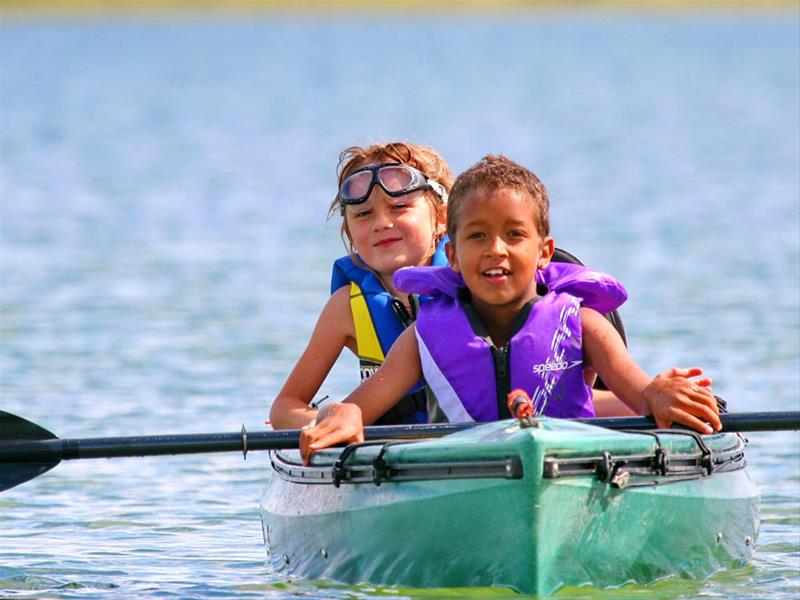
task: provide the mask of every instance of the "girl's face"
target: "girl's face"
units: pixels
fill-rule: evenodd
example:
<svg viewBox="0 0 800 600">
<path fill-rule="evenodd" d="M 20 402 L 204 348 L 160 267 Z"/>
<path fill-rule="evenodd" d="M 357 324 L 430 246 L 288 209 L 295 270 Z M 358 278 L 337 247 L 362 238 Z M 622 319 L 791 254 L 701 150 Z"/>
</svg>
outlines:
<svg viewBox="0 0 800 600">
<path fill-rule="evenodd" d="M 535 276 L 537 269 L 547 266 L 554 249 L 553 240 L 549 237 L 541 238 L 537 229 L 532 200 L 513 190 L 502 188 L 488 193 L 479 190 L 463 201 L 458 213 L 455 237 L 447 247 L 448 258 L 453 269 L 461 274 L 472 295 L 472 302 L 479 314 L 507 308 L 515 312 L 536 296 Z"/>
<path fill-rule="evenodd" d="M 386 286 L 396 270 L 403 267 L 424 265 L 429 261 L 437 240 L 444 234 L 446 214 L 444 207 L 438 210 L 424 196 L 425 192 L 421 190 L 395 198 L 389 198 L 379 185 L 375 185 L 366 202 L 345 207 L 345 218 L 352 243 L 362 260 L 380 276 Z"/>
</svg>

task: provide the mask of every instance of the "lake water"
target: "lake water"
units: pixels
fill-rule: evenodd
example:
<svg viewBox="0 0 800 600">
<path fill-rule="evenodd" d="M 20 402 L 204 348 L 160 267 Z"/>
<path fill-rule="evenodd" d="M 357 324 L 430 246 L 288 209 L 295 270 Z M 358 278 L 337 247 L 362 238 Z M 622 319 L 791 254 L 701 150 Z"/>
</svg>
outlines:
<svg viewBox="0 0 800 600">
<path fill-rule="evenodd" d="M 326 298 L 331 259 L 343 253 L 336 219 L 326 223 L 326 207 L 334 194 L 336 155 L 345 146 L 399 137 L 438 148 L 458 173 L 488 152 L 503 153 L 532 168 L 549 187 L 555 240 L 591 265 L 619 276 L 632 296 L 622 310 L 633 356 L 652 374 L 674 365 L 702 365 L 734 411 L 800 409 L 800 26 L 796 10 L 780 13 L 502 13 L 450 18 L 443 14 L 174 16 L 167 18 L 5 19 L 0 28 L 0 396 L 2 409 L 24 416 L 64 437 L 229 431 L 262 429 L 268 405 L 300 353 Z M 426 592 L 287 580 L 267 568 L 257 505 L 267 474 L 265 453 L 252 453 L 245 462 L 237 454 L 68 462 L 42 477 L 0 495 L 0 598 L 152 598 L 418 597 Z M 628 586 L 614 596 L 795 599 L 800 591 L 800 437 L 797 432 L 751 434 L 748 460 L 762 494 L 762 527 L 753 563 L 699 582 L 669 578 L 650 587 Z M 356 383 L 354 360 L 344 357 L 323 390 L 340 398 Z M 566 595 L 593 598 L 606 593 L 586 588 Z"/>
</svg>

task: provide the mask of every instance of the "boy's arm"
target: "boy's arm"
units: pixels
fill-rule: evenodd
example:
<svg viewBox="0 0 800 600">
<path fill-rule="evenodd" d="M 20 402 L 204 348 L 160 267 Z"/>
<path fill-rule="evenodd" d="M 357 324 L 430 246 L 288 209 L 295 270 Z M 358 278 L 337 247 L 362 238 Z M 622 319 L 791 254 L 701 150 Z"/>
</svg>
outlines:
<svg viewBox="0 0 800 600">
<path fill-rule="evenodd" d="M 318 391 L 343 348 L 353 344 L 355 336 L 349 298 L 349 288 L 345 287 L 335 292 L 328 300 L 320 315 L 307 346 L 271 406 L 270 417 L 272 426 L 276 429 L 299 428 L 314 420 L 318 412 L 308 405 Z"/>
<path fill-rule="evenodd" d="M 403 332 L 395 342 L 381 367 L 340 404 L 330 405 L 321 411 L 317 423 L 303 431 L 300 438 L 300 447 L 301 455 L 306 464 L 315 451 L 344 442 L 349 443 L 363 441 L 363 425 L 372 423 L 398 402 L 405 394 L 421 378 L 421 367 L 414 325 Z"/>
<path fill-rule="evenodd" d="M 582 308 L 581 315 L 584 356 L 588 365 L 595 369 L 612 392 L 638 414 L 653 415 L 659 428 L 667 428 L 675 421 L 703 433 L 710 433 L 721 428 L 716 401 L 710 390 L 686 377 L 660 375 L 652 380 L 630 356 L 616 331 L 601 315 L 592 309 Z"/>
<path fill-rule="evenodd" d="M 628 405 L 618 398 L 609 390 L 592 389 L 595 416 L 603 417 L 635 416 L 639 414 L 631 409 Z M 665 371 L 656 376 L 656 378 L 662 377 L 671 378 L 693 378 L 700 377 L 703 373 L 702 369 L 694 367 L 694 368 L 683 369 L 673 368 Z M 711 389 L 712 382 L 710 378 L 693 379 L 694 386 L 695 385 Z M 593 385 L 597 375 L 595 374 L 586 380 L 587 385 Z M 586 371 L 591 371 L 590 375 L 595 372 L 587 367 Z"/>
</svg>

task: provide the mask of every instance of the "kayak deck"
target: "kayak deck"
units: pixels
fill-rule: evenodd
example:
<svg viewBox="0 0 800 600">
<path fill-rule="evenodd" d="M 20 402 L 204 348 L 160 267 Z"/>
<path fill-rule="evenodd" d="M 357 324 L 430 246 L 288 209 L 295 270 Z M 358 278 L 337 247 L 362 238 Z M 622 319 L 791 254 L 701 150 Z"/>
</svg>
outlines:
<svg viewBox="0 0 800 600">
<path fill-rule="evenodd" d="M 282 451 L 271 454 L 272 476 L 261 502 L 265 541 L 272 568 L 298 577 L 419 587 L 468 587 L 507 586 L 525 593 L 549 594 L 566 585 L 618 586 L 628 581 L 647 583 L 668 574 L 696 577 L 749 560 L 758 528 L 758 493 L 745 468 L 744 441 L 738 434 L 702 436 L 676 430 L 624 433 L 557 419 L 539 419 L 539 428 L 523 428 L 515 421 L 492 423 L 440 439 L 405 443 L 368 443 L 320 452 L 309 467 L 302 465 L 296 452 Z"/>
</svg>

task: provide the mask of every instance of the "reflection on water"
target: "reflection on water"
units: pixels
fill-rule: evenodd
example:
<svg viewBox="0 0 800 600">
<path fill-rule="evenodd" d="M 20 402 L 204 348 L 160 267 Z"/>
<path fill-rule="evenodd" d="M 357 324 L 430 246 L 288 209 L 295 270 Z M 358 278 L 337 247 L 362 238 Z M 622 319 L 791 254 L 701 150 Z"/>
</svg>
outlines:
<svg viewBox="0 0 800 600">
<path fill-rule="evenodd" d="M 534 169 L 549 187 L 556 241 L 586 261 L 621 278 L 632 295 L 623 313 L 633 354 L 650 373 L 675 364 L 705 366 L 733 410 L 797 410 L 800 370 L 798 63 L 797 22 L 793 16 L 547 15 L 465 19 L 439 17 L 258 18 L 8 22 L 1 25 L 0 284 L 0 388 L 2 408 L 29 418 L 64 437 L 214 431 L 259 430 L 270 400 L 301 351 L 326 296 L 331 259 L 341 253 L 336 218 L 326 224 L 326 208 L 334 192 L 336 153 L 347 145 L 395 137 L 433 144 L 458 172 L 489 151 L 502 152 Z M 267 571 L 256 507 L 266 472 L 266 456 L 253 452 L 245 462 L 235 455 L 107 461 L 73 461 L 0 497 L 0 595 L 19 597 L 177 596 L 182 597 L 438 597 L 443 591 L 393 590 L 285 580 Z M 800 583 L 800 441 L 796 433 L 750 435 L 749 466 L 763 493 L 763 527 L 753 565 L 698 582 L 670 579 L 649 587 L 625 586 L 614 596 L 795 598 Z M 356 382 L 353 359 L 344 358 L 324 390 L 337 398 Z M 563 597 L 595 597 L 602 591 L 564 590 Z"/>
</svg>

